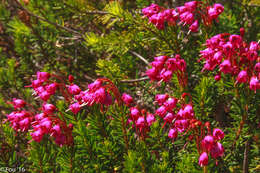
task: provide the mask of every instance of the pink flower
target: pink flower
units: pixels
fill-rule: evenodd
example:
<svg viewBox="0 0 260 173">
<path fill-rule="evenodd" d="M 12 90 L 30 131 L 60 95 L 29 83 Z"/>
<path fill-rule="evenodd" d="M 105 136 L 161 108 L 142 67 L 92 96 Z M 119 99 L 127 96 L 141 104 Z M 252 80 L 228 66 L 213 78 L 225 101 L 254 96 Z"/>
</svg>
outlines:
<svg viewBox="0 0 260 173">
<path fill-rule="evenodd" d="M 184 6 L 179 6 L 181 7 L 177 7 L 178 14 L 179 13 L 181 14 L 187 11 L 188 9 L 188 8 Z"/>
<path fill-rule="evenodd" d="M 204 152 L 200 155 L 199 160 L 199 165 L 202 167 L 208 165 L 208 156 L 206 152 Z"/>
<path fill-rule="evenodd" d="M 158 78 L 158 71 L 155 67 L 151 67 L 153 68 L 147 70 L 146 73 L 146 74 L 150 79 L 151 80 L 157 80 Z"/>
<path fill-rule="evenodd" d="M 258 57 L 257 51 L 249 51 L 246 53 L 248 60 L 253 61 L 255 61 Z"/>
<path fill-rule="evenodd" d="M 249 80 L 248 79 L 247 71 L 243 70 L 241 71 L 240 71 L 236 79 L 237 82 L 240 83 L 245 83 Z"/>
<path fill-rule="evenodd" d="M 257 89 L 260 89 L 260 85 L 259 81 L 256 76 L 252 76 L 254 77 L 251 77 L 249 85 L 250 85 L 250 89 L 255 91 L 255 93 Z"/>
<path fill-rule="evenodd" d="M 149 19 L 149 22 L 153 23 L 156 27 L 157 29 L 162 30 L 164 29 L 164 14 L 160 12 L 160 13 L 152 15 Z"/>
<path fill-rule="evenodd" d="M 33 80 L 32 83 L 31 87 L 32 86 L 34 88 L 40 87 L 41 86 L 43 82 L 41 80 L 37 79 L 38 80 Z"/>
<path fill-rule="evenodd" d="M 184 25 L 188 24 L 191 25 L 192 24 L 194 20 L 194 16 L 193 13 L 186 11 L 188 12 L 185 12 L 180 15 L 180 19 L 184 24 Z"/>
<path fill-rule="evenodd" d="M 220 51 L 218 51 L 214 54 L 213 59 L 214 61 L 219 64 L 222 60 L 223 56 L 222 52 Z"/>
<path fill-rule="evenodd" d="M 168 137 L 171 139 L 176 139 L 178 135 L 178 131 L 175 129 L 173 128 L 169 130 Z"/>
<path fill-rule="evenodd" d="M 13 98 L 13 103 L 12 101 L 13 106 L 15 109 L 24 107 L 26 104 L 26 102 L 24 100 L 20 99 Z"/>
<path fill-rule="evenodd" d="M 182 133 L 183 132 L 188 128 L 189 124 L 190 123 L 186 120 L 176 120 L 174 124 L 178 131 L 178 132 Z"/>
<path fill-rule="evenodd" d="M 214 142 L 214 138 L 212 136 L 208 135 L 209 136 L 205 136 L 201 143 L 203 148 L 207 150 L 208 152 L 213 146 Z"/>
<path fill-rule="evenodd" d="M 42 140 L 44 133 L 39 127 L 39 129 L 29 134 L 31 135 L 33 140 L 37 142 L 40 142 Z"/>
<path fill-rule="evenodd" d="M 190 24 L 189 30 L 192 32 L 198 32 L 199 25 L 198 20 L 195 20 L 192 24 L 191 26 Z"/>
<path fill-rule="evenodd" d="M 68 86 L 68 90 L 70 94 L 74 95 L 78 95 L 81 91 L 81 89 L 79 88 L 80 87 L 74 84 L 72 84 Z"/>
<path fill-rule="evenodd" d="M 82 98 L 83 99 L 85 103 L 87 103 L 88 106 L 92 106 L 95 102 L 94 98 L 95 99 L 94 93 L 86 92 L 84 92 Z"/>
<path fill-rule="evenodd" d="M 154 67 L 158 70 L 158 71 L 162 69 L 164 65 L 164 62 L 162 61 L 154 61 L 149 64 Z"/>
<path fill-rule="evenodd" d="M 172 10 L 171 9 L 167 9 L 162 12 L 162 13 L 164 17 L 164 19 L 168 22 L 173 23 L 177 20 L 176 15 L 175 17 L 172 13 Z"/>
<path fill-rule="evenodd" d="M 39 121 L 46 117 L 46 114 L 42 113 L 38 114 L 37 113 L 34 117 L 36 121 Z"/>
<path fill-rule="evenodd" d="M 224 11 L 224 7 L 220 4 L 214 4 L 214 6 L 209 8 L 208 11 L 209 18 L 212 20 L 215 19 L 217 19 L 220 14 Z"/>
<path fill-rule="evenodd" d="M 156 121 L 156 120 L 153 114 L 148 114 L 146 118 L 146 120 L 148 124 L 148 126 L 151 126 L 152 123 Z"/>
<path fill-rule="evenodd" d="M 166 94 L 158 94 L 155 96 L 155 100 L 159 103 L 157 104 L 161 105 L 168 99 L 168 95 Z"/>
<path fill-rule="evenodd" d="M 223 156 L 224 152 L 224 149 L 221 143 L 218 142 L 214 144 L 210 151 L 212 158 L 217 159 L 215 158 L 219 157 Z"/>
<path fill-rule="evenodd" d="M 258 51 L 260 47 L 258 43 L 258 42 L 253 41 L 253 42 L 250 43 L 249 50 L 252 51 Z"/>
<path fill-rule="evenodd" d="M 221 75 L 219 74 L 218 74 L 213 78 L 217 81 L 219 81 L 221 79 Z"/>
<path fill-rule="evenodd" d="M 229 40 L 231 43 L 235 48 L 239 48 L 243 41 L 241 36 L 239 35 L 231 35 L 229 38 Z"/>
<path fill-rule="evenodd" d="M 19 124 L 20 128 L 23 132 L 28 130 L 31 122 L 29 118 L 27 118 L 29 117 L 25 118 L 19 122 Z"/>
<path fill-rule="evenodd" d="M 130 113 L 133 119 L 136 120 L 137 120 L 140 115 L 140 114 L 139 110 L 135 107 L 131 107 L 130 109 Z"/>
<path fill-rule="evenodd" d="M 186 63 L 184 59 L 180 59 L 177 63 L 178 68 L 181 72 L 185 72 L 186 68 Z"/>
<path fill-rule="evenodd" d="M 166 71 L 162 74 L 162 78 L 164 82 L 169 82 L 171 80 L 172 76 L 172 71 L 168 70 Z"/>
<path fill-rule="evenodd" d="M 168 100 L 164 102 L 164 106 L 166 107 L 167 111 L 171 111 L 175 108 L 178 101 L 176 98 L 169 98 Z"/>
<path fill-rule="evenodd" d="M 34 90 L 39 96 L 42 92 L 46 91 L 44 87 L 42 86 L 38 86 L 40 87 L 34 88 Z M 47 91 L 47 93 L 48 93 L 48 92 Z"/>
<path fill-rule="evenodd" d="M 48 133 L 51 129 L 52 125 L 52 121 L 47 117 L 47 118 L 42 119 L 39 124 L 44 133 Z"/>
<path fill-rule="evenodd" d="M 80 105 L 77 101 L 76 103 L 71 104 L 69 107 L 70 110 L 75 114 L 77 114 L 80 110 Z"/>
<path fill-rule="evenodd" d="M 56 125 L 52 127 L 51 132 L 51 136 L 55 136 L 54 137 L 61 135 L 61 129 L 59 124 L 56 124 Z"/>
<path fill-rule="evenodd" d="M 189 1 L 191 2 L 187 2 L 183 5 L 190 11 L 194 11 L 196 9 L 197 5 L 197 1 Z"/>
<path fill-rule="evenodd" d="M 142 13 L 145 15 L 143 16 L 150 17 L 154 14 L 157 14 L 160 10 L 161 9 L 160 6 L 159 6 L 156 4 L 151 4 L 150 6 L 142 9 Z"/>
<path fill-rule="evenodd" d="M 145 127 L 145 120 L 143 116 L 142 117 L 138 117 L 137 122 L 136 120 L 136 125 L 138 128 L 142 128 Z"/>
<path fill-rule="evenodd" d="M 176 63 L 177 62 L 176 58 L 169 58 L 166 63 L 167 69 L 172 71 L 176 71 L 177 70 L 177 66 Z"/>
<path fill-rule="evenodd" d="M 83 101 L 82 100 L 82 98 L 84 94 L 81 92 L 80 94 L 76 95 L 74 95 L 74 99 L 78 101 L 79 102 Z"/>
<path fill-rule="evenodd" d="M 52 95 L 55 94 L 56 88 L 57 90 L 58 84 L 56 83 L 52 83 L 45 86 L 46 91 Z"/>
<path fill-rule="evenodd" d="M 174 114 L 170 113 L 167 113 L 165 117 L 164 116 L 164 121 L 170 123 L 172 123 L 172 121 L 174 118 L 175 117 Z"/>
<path fill-rule="evenodd" d="M 104 87 L 100 87 L 100 88 L 96 90 L 94 94 L 95 98 L 95 102 L 97 103 L 101 103 L 101 105 L 104 101 L 106 96 L 106 92 Z"/>
<path fill-rule="evenodd" d="M 99 80 L 95 80 L 94 82 L 88 85 L 88 88 L 90 92 L 94 92 L 102 86 L 102 82 Z"/>
<path fill-rule="evenodd" d="M 133 99 L 129 94 L 123 93 L 122 98 L 123 102 L 128 106 L 132 103 L 133 103 Z"/>
<path fill-rule="evenodd" d="M 163 63 L 169 58 L 166 56 L 157 56 L 159 57 L 154 57 L 154 60 L 157 61 L 162 61 Z"/>
<path fill-rule="evenodd" d="M 224 60 L 220 65 L 220 71 L 224 73 L 225 74 L 232 73 L 233 70 L 232 69 L 231 62 L 228 60 Z"/>
<path fill-rule="evenodd" d="M 260 62 L 259 62 L 255 64 L 254 69 L 255 72 L 260 72 Z"/>
<path fill-rule="evenodd" d="M 184 109 L 183 112 L 184 118 L 193 118 L 194 114 L 193 107 L 189 104 L 187 104 Z"/>
<path fill-rule="evenodd" d="M 156 114 L 160 116 L 162 119 L 164 117 L 167 112 L 166 107 L 164 106 L 159 107 L 156 111 Z"/>
<path fill-rule="evenodd" d="M 42 82 L 45 82 L 49 79 L 50 75 L 48 72 L 37 72 L 37 79 Z"/>
<path fill-rule="evenodd" d="M 213 131 L 213 137 L 217 140 L 222 140 L 224 137 L 224 133 L 221 129 L 215 128 Z"/>
<path fill-rule="evenodd" d="M 51 94 L 49 92 L 45 91 L 44 91 L 40 93 L 39 96 L 43 101 L 46 101 L 50 98 Z"/>
<path fill-rule="evenodd" d="M 45 114 L 48 115 L 52 114 L 55 110 L 56 108 L 54 105 L 50 104 L 43 104 L 43 105 L 42 109 Z"/>
<path fill-rule="evenodd" d="M 216 10 L 218 14 L 218 15 L 222 13 L 224 10 L 224 6 L 218 3 L 217 3 L 215 4 L 214 5 L 214 9 L 216 9 Z"/>
</svg>

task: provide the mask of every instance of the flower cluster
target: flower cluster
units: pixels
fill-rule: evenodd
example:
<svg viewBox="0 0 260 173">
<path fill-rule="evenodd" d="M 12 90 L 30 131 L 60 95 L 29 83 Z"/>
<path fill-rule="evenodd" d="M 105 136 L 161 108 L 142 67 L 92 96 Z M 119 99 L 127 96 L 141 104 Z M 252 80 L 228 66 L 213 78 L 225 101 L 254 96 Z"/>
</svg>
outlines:
<svg viewBox="0 0 260 173">
<path fill-rule="evenodd" d="M 34 90 L 34 94 L 38 95 L 40 98 L 41 99 L 46 102 L 47 101 L 48 101 L 51 95 L 54 95 L 58 86 L 58 84 L 54 82 L 52 83 L 48 80 L 51 76 L 50 73 L 46 72 L 37 72 L 37 79 L 32 81 L 32 84 L 25 87 L 32 87 Z"/>
<path fill-rule="evenodd" d="M 12 104 L 15 110 L 15 111 L 6 116 L 11 123 L 12 128 L 17 131 L 22 131 L 24 132 L 30 130 L 30 134 L 33 141 L 39 142 L 43 139 L 44 135 L 49 135 L 53 137 L 56 144 L 60 146 L 65 145 L 69 145 L 73 143 L 72 130 L 72 124 L 67 125 L 65 121 L 60 120 L 57 115 L 57 111 L 58 111 L 54 105 L 47 102 L 49 101 L 51 96 L 55 94 L 58 87 L 60 88 L 64 97 L 68 97 L 68 93 L 66 93 L 62 88 L 63 85 L 52 81 L 49 79 L 53 76 L 49 73 L 45 72 L 37 72 L 36 77 L 37 75 L 37 80 L 32 80 L 32 84 L 25 87 L 32 87 L 34 91 L 33 95 L 35 95 L 43 101 L 41 107 L 41 113 L 37 113 L 37 109 L 35 109 L 32 105 L 26 104 L 24 100 L 14 98 Z M 34 113 L 23 110 L 21 110 L 25 105 L 29 105 L 30 110 L 35 110 Z M 69 93 L 71 92 L 75 92 L 72 85 L 68 88 Z"/>
<path fill-rule="evenodd" d="M 11 124 L 9 125 L 16 131 L 20 131 L 24 132 L 28 130 L 30 127 L 31 123 L 33 119 L 33 118 L 30 112 L 21 109 L 26 105 L 26 102 L 24 100 L 20 99 L 18 99 L 14 98 L 12 103 L 11 103 L 16 111 L 14 111 L 7 115 L 8 122 L 9 120 Z"/>
<path fill-rule="evenodd" d="M 77 86 L 78 85 L 72 84 L 69 86 L 68 87 L 69 91 L 73 96 L 74 94 L 74 99 L 72 100 L 76 101 L 70 105 L 69 108 L 74 114 L 77 114 L 80 110 L 83 105 L 91 106 L 95 104 L 105 105 L 107 106 L 112 104 L 112 97 L 109 93 L 106 88 L 103 84 L 103 81 L 100 79 L 98 79 L 92 83 L 88 85 L 88 89 L 84 91 L 80 91 L 82 90 Z"/>
<path fill-rule="evenodd" d="M 175 25 L 177 20 L 179 19 L 179 24 L 188 25 L 189 27 L 189 31 L 193 32 L 197 32 L 199 28 L 199 19 L 201 18 L 206 26 L 211 24 L 213 20 L 217 20 L 218 16 L 224 11 L 224 7 L 220 4 L 215 4 L 212 6 L 204 6 L 206 5 L 202 3 L 204 2 L 195 1 L 185 2 L 184 6 L 177 7 L 177 10 L 173 9 L 165 9 L 161 7 L 156 4 L 152 4 L 149 6 L 143 9 L 142 10 L 143 15 L 148 18 L 150 23 L 154 24 L 157 28 L 157 29 L 161 30 L 165 28 L 165 23 L 168 23 L 168 25 Z"/>
<path fill-rule="evenodd" d="M 163 129 L 167 123 L 169 127 L 168 137 L 173 140 L 177 138 L 179 133 L 183 133 L 183 135 L 188 134 L 192 134 L 189 136 L 189 140 L 196 139 L 197 149 L 199 153 L 202 153 L 199 159 L 199 163 L 202 167 L 208 164 L 208 153 L 210 153 L 212 158 L 216 159 L 219 157 L 223 156 L 224 150 L 223 146 L 218 141 L 224 138 L 224 133 L 219 129 L 213 129 L 213 135 L 209 135 L 211 131 L 209 122 L 203 123 L 195 118 L 194 111 L 192 106 L 191 97 L 188 93 L 183 93 L 182 97 L 179 99 L 171 97 L 167 94 L 159 94 L 155 96 L 155 100 L 160 107 L 156 110 L 156 114 L 164 120 Z M 186 95 L 190 97 L 190 103 L 186 104 L 185 99 Z M 208 132 L 208 135 L 204 137 L 205 131 L 205 126 Z M 197 134 L 199 129 L 201 134 Z"/>
<path fill-rule="evenodd" d="M 213 130 L 213 135 L 209 135 L 205 136 L 203 140 L 201 142 L 201 147 L 203 151 L 200 156 L 199 159 L 199 165 L 202 166 L 206 166 L 208 163 L 208 155 L 210 152 L 210 154 L 212 158 L 216 159 L 219 157 L 223 156 L 224 152 L 224 148 L 220 142 L 217 141 L 224 139 L 224 132 L 221 130 L 216 128 L 216 129 Z"/>
<path fill-rule="evenodd" d="M 250 89 L 255 91 L 260 88 L 259 80 L 260 78 L 260 58 L 257 52 L 260 48 L 259 44 L 257 42 L 253 41 L 249 44 L 243 41 L 243 31 L 241 35 L 219 34 L 214 36 L 206 41 L 207 49 L 200 51 L 201 55 L 201 59 L 205 59 L 204 67 L 202 71 L 206 70 L 213 71 L 217 66 L 219 69 L 219 71 L 215 77 L 215 80 L 219 81 L 221 77 L 221 73 L 225 74 L 229 74 L 236 77 L 236 83 L 244 83 L 249 84 Z"/>
<path fill-rule="evenodd" d="M 132 127 L 136 129 L 136 133 L 140 136 L 144 138 L 146 137 L 146 133 L 149 132 L 149 128 L 156 120 L 153 114 L 149 113 L 144 109 L 141 110 L 137 107 L 132 106 L 131 104 L 133 104 L 133 98 L 129 95 L 125 93 L 123 93 L 122 98 L 123 102 L 129 107 L 130 113 L 127 123 L 128 122 L 129 124 L 133 122 Z"/>
<path fill-rule="evenodd" d="M 193 108 L 191 104 L 182 104 L 180 109 L 177 107 L 177 103 L 181 101 L 178 98 L 170 97 L 166 94 L 159 94 L 155 96 L 156 103 L 157 102 L 160 107 L 156 110 L 156 115 L 164 119 L 164 123 L 163 127 L 168 123 L 170 127 L 169 134 L 168 132 L 168 137 L 172 139 L 176 139 L 178 135 L 178 133 L 180 133 L 184 132 L 189 129 L 190 123 L 190 119 L 191 121 L 194 117 L 194 112 Z"/>
<path fill-rule="evenodd" d="M 55 141 L 56 144 L 60 146 L 72 144 L 73 140 L 72 133 L 72 124 L 66 125 L 66 123 L 62 121 L 54 115 L 55 107 L 54 105 L 45 103 L 42 108 L 43 112 L 35 115 L 34 120 L 36 121 L 32 122 L 33 131 L 29 134 L 31 135 L 33 140 L 37 142 L 40 142 L 43 138 L 44 135 L 49 135 L 53 137 Z"/>
<path fill-rule="evenodd" d="M 146 73 L 146 74 L 151 80 L 156 81 L 160 81 L 168 82 L 171 80 L 172 76 L 175 73 L 177 75 L 179 82 L 182 86 L 186 86 L 187 82 L 186 76 L 185 75 L 186 67 L 186 63 L 184 59 L 181 59 L 180 55 L 177 54 L 174 59 L 167 56 L 161 56 L 155 57 L 153 62 L 150 63 L 152 67 L 152 68 L 147 70 Z"/>
<path fill-rule="evenodd" d="M 67 125 L 64 118 L 63 114 L 54 105 L 50 103 L 50 97 L 56 93 L 57 89 L 59 89 L 60 93 L 65 100 L 70 104 L 68 110 L 76 114 L 80 111 L 81 107 L 86 105 L 91 106 L 94 104 L 100 104 L 102 109 L 104 105 L 106 106 L 112 104 L 112 97 L 109 92 L 113 93 L 119 104 L 120 104 L 121 100 L 119 92 L 110 80 L 106 79 L 98 79 L 92 83 L 88 85 L 88 89 L 84 91 L 81 90 L 79 86 L 73 83 L 74 77 L 70 75 L 68 79 L 70 84 L 66 86 L 64 80 L 60 77 L 56 75 L 45 72 L 37 72 L 37 80 L 32 80 L 32 84 L 25 87 L 32 87 L 34 91 L 33 95 L 36 95 L 36 98 L 39 98 L 43 101 L 41 107 L 42 112 L 39 113 L 36 111 L 32 113 L 22 110 L 21 109 L 27 104 L 23 100 L 14 98 L 12 104 L 15 110 L 15 111 L 6 116 L 11 123 L 11 126 L 17 131 L 27 131 L 32 127 L 30 134 L 33 140 L 40 143 L 45 135 L 49 135 L 54 138 L 56 144 L 60 146 L 73 144 L 72 132 L 73 126 L 72 124 Z M 60 119 L 57 114 L 60 114 L 63 120 Z M 37 110 L 31 104 L 30 106 L 35 110 Z M 60 83 L 54 81 L 59 79 Z M 131 102 L 128 100 L 129 104 Z"/>
</svg>

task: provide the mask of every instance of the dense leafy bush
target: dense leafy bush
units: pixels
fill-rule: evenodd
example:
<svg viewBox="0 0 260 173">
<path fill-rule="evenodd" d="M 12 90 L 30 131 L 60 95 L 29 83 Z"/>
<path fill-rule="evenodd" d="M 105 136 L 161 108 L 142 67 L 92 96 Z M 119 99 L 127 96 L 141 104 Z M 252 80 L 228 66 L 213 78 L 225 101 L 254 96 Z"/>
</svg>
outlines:
<svg viewBox="0 0 260 173">
<path fill-rule="evenodd" d="M 7 0 L 0 3 L 0 48 L 1 54 L 0 65 L 0 152 L 0 171 L 17 172 L 186 172 L 258 172 L 260 163 L 259 153 L 260 99 L 259 91 L 260 87 L 259 25 L 260 9 L 258 1 L 216 1 L 206 0 L 200 1 L 142 0 L 130 1 L 86 0 L 55 0 L 51 1 L 33 0 Z"/>
</svg>

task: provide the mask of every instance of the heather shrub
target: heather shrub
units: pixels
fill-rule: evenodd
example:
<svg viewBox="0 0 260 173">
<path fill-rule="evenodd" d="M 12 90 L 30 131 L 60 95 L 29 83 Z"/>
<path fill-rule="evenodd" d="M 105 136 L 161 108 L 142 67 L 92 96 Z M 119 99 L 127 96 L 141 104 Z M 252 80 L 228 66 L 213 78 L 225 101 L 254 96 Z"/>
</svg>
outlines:
<svg viewBox="0 0 260 173">
<path fill-rule="evenodd" d="M 259 24 L 260 8 L 258 1 L 213 1 L 209 0 L 195 1 L 171 0 L 148 1 L 144 0 L 130 1 L 117 0 L 109 1 L 79 0 L 71 1 L 14 0 L 1 2 L 0 7 L 0 111 L 0 172 L 167 172 L 259 172 L 259 156 L 260 98 L 259 91 L 260 87 Z"/>
</svg>

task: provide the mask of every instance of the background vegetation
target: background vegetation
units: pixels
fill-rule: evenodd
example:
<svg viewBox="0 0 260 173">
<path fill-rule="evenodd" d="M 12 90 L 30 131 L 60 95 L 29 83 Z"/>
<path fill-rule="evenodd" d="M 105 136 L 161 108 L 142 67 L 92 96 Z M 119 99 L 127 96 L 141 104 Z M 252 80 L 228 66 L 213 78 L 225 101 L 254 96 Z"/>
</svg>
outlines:
<svg viewBox="0 0 260 173">
<path fill-rule="evenodd" d="M 29 133 L 18 133 L 13 130 L 6 121 L 6 115 L 12 111 L 12 106 L 8 103 L 14 98 L 22 98 L 27 102 L 35 106 L 40 106 L 39 102 L 33 99 L 31 89 L 23 87 L 30 84 L 34 74 L 38 71 L 46 71 L 67 78 L 68 75 L 74 75 L 76 84 L 83 88 L 87 88 L 87 84 L 93 82 L 96 78 L 105 77 L 111 80 L 118 88 L 121 93 L 126 92 L 132 95 L 139 107 L 155 112 L 156 106 L 152 103 L 155 95 L 164 92 L 169 92 L 177 96 L 182 95 L 178 88 L 177 79 L 173 78 L 171 83 L 154 88 L 145 76 L 145 72 L 149 67 L 146 62 L 152 62 L 154 57 L 161 55 L 173 56 L 177 53 L 187 62 L 188 84 L 188 92 L 192 94 L 196 118 L 204 122 L 209 121 L 213 127 L 222 128 L 226 135 L 222 142 L 225 149 L 225 154 L 216 165 L 214 160 L 209 161 L 208 172 L 260 172 L 259 134 L 260 104 L 259 89 L 248 104 L 248 118 L 239 135 L 237 133 L 244 113 L 243 100 L 237 98 L 232 79 L 227 79 L 223 82 L 215 82 L 214 77 L 209 73 L 201 73 L 203 63 L 196 61 L 200 58 L 199 51 L 205 49 L 205 40 L 219 33 L 239 34 L 240 27 L 245 27 L 244 41 L 258 41 L 260 37 L 260 4 L 258 0 L 209 1 L 210 5 L 216 2 L 223 4 L 225 9 L 211 28 L 206 29 L 198 34 L 184 35 L 181 29 L 174 29 L 170 27 L 164 30 L 158 30 L 144 18 L 141 9 L 155 3 L 166 8 L 173 8 L 184 4 L 185 0 L 120 0 L 116 1 L 108 0 L 54 0 L 50 1 L 40 0 L 2 0 L 0 5 L 0 128 L 0 167 L 24 167 L 27 172 L 185 172 L 203 172 L 202 168 L 198 164 L 199 155 L 195 149 L 195 143 L 190 143 L 183 149 L 186 142 L 185 137 L 173 142 L 168 139 L 167 135 L 158 122 L 151 126 L 150 138 L 144 141 L 138 140 L 132 130 L 128 130 L 129 146 L 127 150 L 122 142 L 121 117 L 126 116 L 128 110 L 120 111 L 115 108 L 110 108 L 106 114 L 102 116 L 98 108 L 89 108 L 80 112 L 77 116 L 78 121 L 74 120 L 72 113 L 65 113 L 67 106 L 65 102 L 60 100 L 56 104 L 59 110 L 63 111 L 68 121 L 74 124 L 73 132 L 75 143 L 74 147 L 60 147 L 50 140 L 44 140 L 40 143 L 34 142 L 28 143 L 31 138 Z M 117 121 L 111 122 L 106 120 L 103 116 L 111 116 Z M 104 130 L 107 136 L 99 132 Z"/>
</svg>

